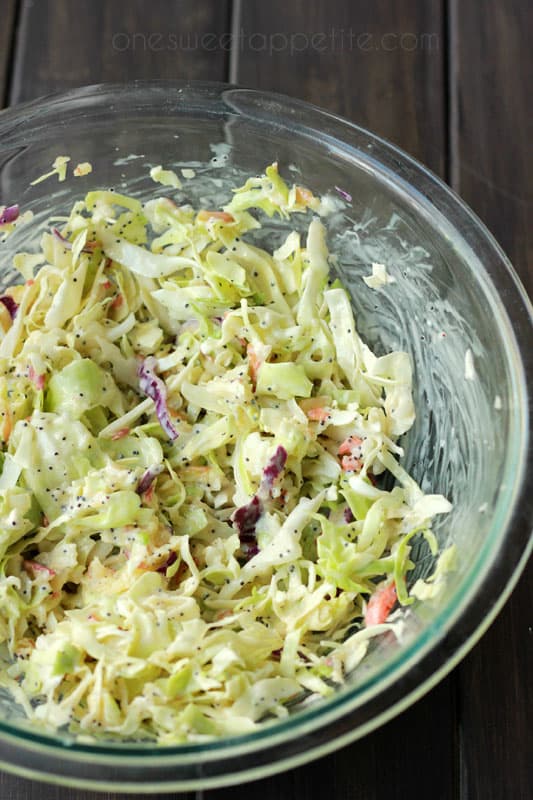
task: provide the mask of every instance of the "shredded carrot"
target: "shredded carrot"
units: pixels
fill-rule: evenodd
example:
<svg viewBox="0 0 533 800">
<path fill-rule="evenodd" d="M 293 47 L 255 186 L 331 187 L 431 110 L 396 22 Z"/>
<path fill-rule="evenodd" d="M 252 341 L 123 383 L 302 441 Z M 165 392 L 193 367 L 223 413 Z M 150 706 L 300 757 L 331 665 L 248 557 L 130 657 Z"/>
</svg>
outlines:
<svg viewBox="0 0 533 800">
<path fill-rule="evenodd" d="M 246 354 L 248 357 L 248 367 L 250 372 L 250 376 L 254 392 L 257 384 L 257 374 L 261 365 L 263 361 L 257 354 L 254 349 L 253 344 L 246 344 Z"/>
<path fill-rule="evenodd" d="M 362 467 L 362 463 L 361 460 L 352 456 L 346 455 L 342 457 L 341 465 L 344 472 L 354 471 L 360 471 Z"/>
<path fill-rule="evenodd" d="M 324 422 L 330 417 L 330 413 L 327 409 L 320 407 L 313 408 L 309 408 L 306 413 L 308 418 L 313 421 Z"/>
<path fill-rule="evenodd" d="M 310 203 L 314 200 L 314 196 L 311 191 L 307 189 L 302 187 L 296 186 L 295 194 L 296 202 L 306 205 Z"/>
<path fill-rule="evenodd" d="M 37 374 L 34 369 L 32 365 L 30 365 L 28 371 L 28 376 L 31 382 L 35 385 L 38 390 L 43 390 L 45 383 L 45 374 Z"/>
<path fill-rule="evenodd" d="M 56 572 L 48 567 L 35 561 L 31 560 L 24 560 L 24 566 L 26 571 L 30 570 L 34 573 L 42 573 L 47 574 L 50 578 L 55 576 Z"/>
<path fill-rule="evenodd" d="M 256 354 L 252 344 L 248 343 L 246 349 L 248 359 L 249 371 L 254 391 L 255 391 L 257 380 L 257 375 L 262 362 L 261 361 Z"/>
<path fill-rule="evenodd" d="M 377 589 L 370 599 L 367 605 L 365 615 L 365 622 L 367 626 L 378 624 L 385 622 L 397 600 L 397 594 L 395 584 L 391 584 Z"/>
<path fill-rule="evenodd" d="M 153 497 L 154 489 L 154 484 L 152 483 L 148 489 L 142 494 L 143 500 L 148 503 L 150 503 Z"/>
<path fill-rule="evenodd" d="M 354 449 L 359 448 L 363 444 L 363 440 L 361 438 L 354 436 L 350 436 L 342 442 L 338 449 L 338 455 L 351 455 Z"/>
<path fill-rule="evenodd" d="M 130 433 L 130 429 L 126 427 L 121 429 L 120 429 L 114 433 L 111 437 L 112 440 L 118 440 L 125 437 L 126 436 Z"/>
<path fill-rule="evenodd" d="M 198 212 L 197 219 L 200 221 L 208 221 L 212 219 L 219 220 L 228 223 L 234 222 L 235 218 L 228 212 L 220 211 L 202 210 Z"/>
<path fill-rule="evenodd" d="M 110 305 L 110 308 L 119 308 L 123 303 L 123 298 L 122 294 L 117 294 L 117 295 L 113 300 Z"/>
</svg>

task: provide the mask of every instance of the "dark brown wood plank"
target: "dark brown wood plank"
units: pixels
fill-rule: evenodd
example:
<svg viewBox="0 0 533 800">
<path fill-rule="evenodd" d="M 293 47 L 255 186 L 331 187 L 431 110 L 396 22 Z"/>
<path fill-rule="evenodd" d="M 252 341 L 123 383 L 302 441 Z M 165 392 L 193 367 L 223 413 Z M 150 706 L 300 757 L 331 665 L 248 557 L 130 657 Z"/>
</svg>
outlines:
<svg viewBox="0 0 533 800">
<path fill-rule="evenodd" d="M 100 792 L 94 792 L 86 790 L 76 790 L 69 787 L 59 787 L 25 779 L 16 776 L 0 773 L 0 800 L 155 800 L 196 800 L 197 794 L 152 794 L 132 794 Z"/>
<path fill-rule="evenodd" d="M 7 104 L 8 82 L 8 77 L 10 65 L 10 60 L 12 52 L 12 43 L 13 39 L 17 5 L 17 0 L 2 0 L 0 30 L 0 108 Z"/>
<path fill-rule="evenodd" d="M 433 798 L 440 800 L 457 800 L 456 788 L 458 777 L 455 768 L 456 741 L 453 735 L 455 724 L 450 725 L 450 715 L 453 722 L 455 689 L 453 678 L 448 678 L 428 696 L 402 715 L 367 737 L 328 756 L 304 766 L 264 780 L 205 794 L 211 800 L 272 800 L 277 797 L 286 800 L 426 800 Z"/>
<path fill-rule="evenodd" d="M 445 169 L 446 114 L 444 84 L 445 75 L 443 21 L 443 0 L 404 0 L 400 3 L 389 0 L 358 0 L 352 3 L 341 0 L 271 0 L 267 3 L 241 2 L 241 17 L 233 27 L 239 38 L 239 46 L 232 64 L 231 77 L 239 83 L 296 96 L 337 112 L 401 146 L 442 175 Z"/>
<path fill-rule="evenodd" d="M 228 55 L 221 37 L 226 32 L 229 15 L 229 0 L 115 0 L 78 0 L 74 3 L 67 0 L 23 0 L 10 103 L 21 102 L 56 90 L 105 81 L 127 81 L 135 79 L 174 78 L 221 80 L 226 78 Z"/>
<path fill-rule="evenodd" d="M 533 54 L 528 35 L 533 23 L 533 8 L 528 0 L 486 1 L 482 13 L 472 4 L 451 0 L 452 90 L 452 157 L 451 174 L 453 187 L 460 193 L 492 231 L 510 258 L 531 295 L 533 291 L 533 231 L 531 226 L 533 169 L 531 142 L 533 131 L 530 90 L 533 73 Z"/>
<path fill-rule="evenodd" d="M 459 701 L 458 712 L 462 721 L 461 734 L 461 783 L 465 800 L 489 797 L 493 800 L 530 800 L 533 790 L 533 742 L 531 732 L 531 717 L 533 709 L 533 636 L 531 624 L 531 610 L 533 606 L 533 563 L 530 563 L 508 603 L 494 624 L 458 669 Z"/>
<path fill-rule="evenodd" d="M 482 13 L 472 4 L 451 0 L 450 44 L 452 56 L 451 87 L 451 174 L 454 187 L 479 215 L 503 246 L 531 295 L 533 288 L 533 235 L 531 228 L 531 194 L 533 163 L 531 155 L 532 114 L 528 88 L 533 72 L 533 57 L 527 33 L 533 21 L 530 3 L 526 0 L 486 1 Z M 533 566 L 531 562 L 507 605 L 491 628 L 458 670 L 460 713 L 462 724 L 462 785 L 464 798 L 480 798 L 525 800 L 533 794 L 531 714 L 533 708 L 533 641 L 530 610 L 533 606 Z"/>
</svg>

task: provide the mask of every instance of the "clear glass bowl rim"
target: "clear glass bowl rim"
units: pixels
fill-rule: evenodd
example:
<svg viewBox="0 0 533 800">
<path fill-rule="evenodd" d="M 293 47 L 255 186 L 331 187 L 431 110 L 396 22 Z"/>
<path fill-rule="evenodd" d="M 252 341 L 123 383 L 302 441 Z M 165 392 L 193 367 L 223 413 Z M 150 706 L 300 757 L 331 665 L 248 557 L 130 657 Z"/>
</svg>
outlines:
<svg viewBox="0 0 533 800">
<path fill-rule="evenodd" d="M 510 262 L 485 226 L 456 194 L 424 166 L 392 144 L 341 117 L 294 98 L 223 83 L 178 81 L 138 81 L 127 84 L 99 84 L 54 94 L 0 112 L 0 150 L 13 134 L 17 138 L 28 123 L 60 110 L 66 114 L 106 105 L 121 107 L 130 102 L 153 109 L 169 91 L 177 113 L 201 112 L 221 117 L 237 113 L 233 101 L 239 98 L 270 120 L 276 114 L 276 123 L 302 136 L 312 136 L 368 162 L 417 201 L 420 208 L 441 212 L 452 230 L 483 258 L 486 274 L 498 292 L 506 318 L 502 318 L 509 357 L 514 363 L 516 405 L 513 441 L 507 467 L 512 455 L 515 467 L 511 475 L 506 467 L 505 507 L 471 571 L 475 589 L 462 598 L 452 616 L 448 606 L 404 654 L 362 687 L 342 690 L 331 699 L 251 734 L 202 744 L 155 748 L 64 743 L 59 737 L 22 732 L 6 722 L 0 721 L 0 766 L 16 773 L 69 785 L 101 789 L 120 786 L 121 791 L 169 791 L 212 787 L 263 777 L 323 755 L 362 736 L 404 710 L 440 681 L 472 648 L 500 611 L 521 574 L 532 548 L 531 523 L 533 504 L 533 456 L 529 441 L 529 400 L 533 395 L 533 349 L 531 345 L 532 306 Z"/>
</svg>

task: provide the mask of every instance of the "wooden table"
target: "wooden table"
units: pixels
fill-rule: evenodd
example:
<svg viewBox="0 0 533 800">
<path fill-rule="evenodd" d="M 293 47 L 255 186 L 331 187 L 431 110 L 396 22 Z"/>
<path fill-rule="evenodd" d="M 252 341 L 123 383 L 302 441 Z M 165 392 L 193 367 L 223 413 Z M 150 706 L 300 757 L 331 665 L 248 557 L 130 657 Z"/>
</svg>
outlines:
<svg viewBox="0 0 533 800">
<path fill-rule="evenodd" d="M 533 235 L 526 225 L 531 196 L 531 116 L 527 108 L 526 74 L 532 75 L 531 45 L 526 36 L 532 21 L 527 0 L 336 0 L 89 0 L 0 0 L 0 104 L 9 105 L 63 88 L 98 82 L 162 77 L 230 81 L 294 95 L 335 111 L 400 145 L 444 178 L 469 203 L 497 237 L 532 293 Z M 525 800 L 533 797 L 531 730 L 533 655 L 533 572 L 530 566 L 498 620 L 462 664 L 440 685 L 408 711 L 368 737 L 310 765 L 254 784 L 204 793 L 214 800 L 256 798 L 382 800 Z M 51 787 L 0 773 L 0 800 L 82 800 L 125 797 Z"/>
</svg>

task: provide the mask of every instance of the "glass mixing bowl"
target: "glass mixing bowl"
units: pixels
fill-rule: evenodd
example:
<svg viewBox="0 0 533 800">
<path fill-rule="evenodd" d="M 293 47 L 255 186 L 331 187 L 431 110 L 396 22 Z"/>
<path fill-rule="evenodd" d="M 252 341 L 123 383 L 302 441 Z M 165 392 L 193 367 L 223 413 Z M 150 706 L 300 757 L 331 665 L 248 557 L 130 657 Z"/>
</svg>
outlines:
<svg viewBox="0 0 533 800">
<path fill-rule="evenodd" d="M 203 788 L 258 778 L 318 757 L 369 732 L 415 701 L 450 671 L 487 628 L 509 595 L 528 556 L 533 492 L 528 405 L 533 389 L 532 308 L 509 261 L 480 221 L 442 182 L 398 149 L 340 118 L 290 98 L 218 84 L 143 83 L 87 87 L 20 106 L 0 113 L 0 202 L 34 210 L 32 225 L 20 229 L 0 247 L 2 286 L 12 280 L 11 255 L 35 241 L 48 215 L 62 213 L 90 188 L 116 187 L 144 197 L 154 193 L 147 165 L 193 166 L 197 179 L 184 182 L 183 201 L 217 206 L 243 178 L 278 160 L 281 171 L 318 192 L 338 197 L 328 222 L 330 250 L 337 255 L 338 270 L 351 294 L 361 334 L 379 353 L 396 347 L 410 352 L 414 361 L 416 423 L 403 442 L 406 466 L 424 489 L 447 494 L 454 510 L 435 526 L 440 543 L 456 542 L 460 562 L 438 602 L 408 608 L 401 642 L 385 639 L 369 655 L 344 688 L 320 703 L 293 709 L 287 718 L 267 724 L 255 733 L 201 744 L 165 747 L 136 743 L 82 743 L 65 734 L 49 735 L 33 732 L 8 694 L 0 694 L 0 766 L 18 773 L 70 785 L 138 791 Z M 46 171 L 58 154 L 94 164 L 92 175 L 59 183 L 53 178 L 32 187 L 29 182 Z M 375 261 L 385 263 L 397 281 L 380 291 L 368 288 L 362 279 Z M 286 222 L 268 222 L 263 233 L 271 245 L 286 232 Z M 414 577 L 426 575 L 432 565 L 421 549 Z M 352 195 L 353 202 L 341 200 L 335 186 Z"/>
</svg>

